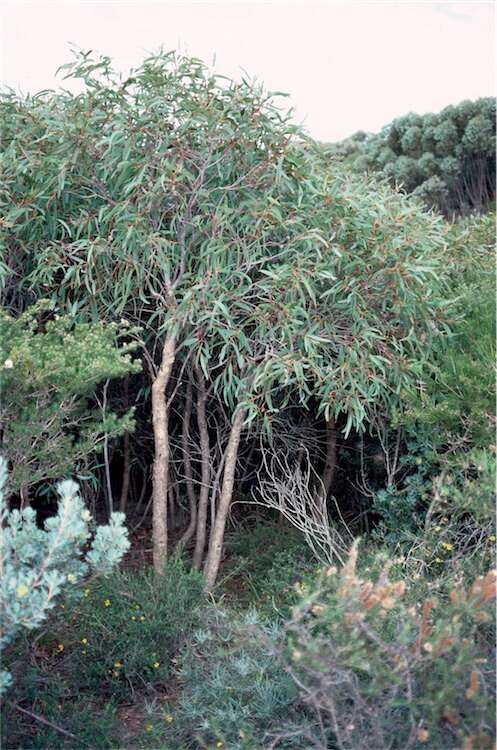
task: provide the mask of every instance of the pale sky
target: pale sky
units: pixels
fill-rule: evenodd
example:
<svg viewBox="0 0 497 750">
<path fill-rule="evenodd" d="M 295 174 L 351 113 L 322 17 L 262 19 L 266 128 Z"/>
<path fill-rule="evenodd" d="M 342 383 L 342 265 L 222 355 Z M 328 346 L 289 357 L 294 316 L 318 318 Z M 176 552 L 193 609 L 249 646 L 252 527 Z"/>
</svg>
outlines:
<svg viewBox="0 0 497 750">
<path fill-rule="evenodd" d="M 46 1 L 4 0 L 0 3 L 1 38 L 0 55 L 0 83 L 30 93 L 64 84 L 53 76 L 58 66 L 71 60 L 70 45 L 111 56 L 117 69 L 125 72 L 161 46 L 166 50 L 178 49 L 211 64 L 215 55 L 215 71 L 238 79 L 243 71 L 265 83 L 269 89 L 288 92 L 290 98 L 281 102 L 295 108 L 295 118 L 314 138 L 329 141 L 341 139 L 360 129 L 375 132 L 394 118 L 410 111 L 425 113 L 465 99 L 495 95 L 495 6 L 493 2 L 444 2 L 352 0 L 317 2 L 272 0 L 245 2 L 237 0 L 210 2 L 187 0 L 180 2 L 161 1 L 85 0 Z"/>
</svg>

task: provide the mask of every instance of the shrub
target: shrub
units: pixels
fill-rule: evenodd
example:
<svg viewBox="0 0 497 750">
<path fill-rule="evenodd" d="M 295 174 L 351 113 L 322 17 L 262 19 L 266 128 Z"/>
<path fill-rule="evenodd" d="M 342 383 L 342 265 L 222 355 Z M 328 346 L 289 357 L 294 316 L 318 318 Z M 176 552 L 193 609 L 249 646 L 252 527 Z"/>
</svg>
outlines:
<svg viewBox="0 0 497 750">
<path fill-rule="evenodd" d="M 8 485 L 9 495 L 21 491 L 24 502 L 32 486 L 66 475 L 93 453 L 104 437 L 115 437 L 133 426 L 132 411 L 122 417 L 110 413 L 104 414 L 90 407 L 90 400 L 99 384 L 107 379 L 118 378 L 140 369 L 139 360 L 132 361 L 130 354 L 137 344 L 123 344 L 117 325 L 85 324 L 78 322 L 70 315 L 57 316 L 47 300 L 42 300 L 16 318 L 0 310 L 0 389 L 2 396 L 0 407 L 3 452 L 11 467 Z"/>
<path fill-rule="evenodd" d="M 377 566 L 377 573 L 362 581 L 356 572 L 357 548 L 354 544 L 348 561 L 340 572 L 330 569 L 321 575 L 310 594 L 303 597 L 286 626 L 286 658 L 290 673 L 300 687 L 303 700 L 316 718 L 321 730 L 315 736 L 315 746 L 324 749 L 335 745 L 342 750 L 430 747 L 439 749 L 490 747 L 494 730 L 495 700 L 492 660 L 492 601 L 495 596 L 495 571 L 489 571 L 469 585 L 452 577 L 447 595 L 434 598 L 426 588 L 407 586 L 405 580 L 391 580 L 384 559 Z"/>
<path fill-rule="evenodd" d="M 278 636 L 278 627 L 263 625 L 255 611 L 249 611 L 237 619 L 230 611 L 212 607 L 206 619 L 180 654 L 176 672 L 177 679 L 182 688 L 176 701 L 167 706 L 166 715 L 171 717 L 167 748 L 222 747 L 237 750 L 268 746 L 270 734 L 292 717 L 297 694 L 292 682 L 281 668 L 275 655 L 275 643 Z"/>
<path fill-rule="evenodd" d="M 203 577 L 196 571 L 188 571 L 180 559 L 171 558 L 164 576 L 156 577 L 150 569 L 138 574 L 122 571 L 85 589 L 83 598 L 66 611 L 65 623 L 56 623 L 53 630 L 57 641 L 63 642 L 66 662 L 63 670 L 72 674 L 80 690 L 92 690 L 116 697 L 124 697 L 134 690 L 160 690 L 171 676 L 175 653 L 193 628 L 199 624 Z"/>
<path fill-rule="evenodd" d="M 58 747 L 122 747 L 122 707 L 130 705 L 140 724 L 147 725 L 141 704 L 169 694 L 174 681 L 177 651 L 199 625 L 202 612 L 202 575 L 195 571 L 189 571 L 179 559 L 170 558 L 165 576 L 154 578 L 152 572 L 116 572 L 104 579 L 90 581 L 78 599 L 60 604 L 42 631 L 22 637 L 7 650 L 7 661 L 12 673 L 19 675 L 12 688 L 12 699 L 19 705 L 55 724 L 73 737 L 37 722 L 33 734 L 33 721 L 5 708 L 3 734 L 10 747 L 37 748 Z M 149 747 L 156 735 L 144 734 L 144 746 Z"/>
<path fill-rule="evenodd" d="M 43 529 L 37 528 L 35 511 L 30 508 L 9 511 L 4 504 L 3 493 L 7 473 L 5 460 L 0 457 L 0 568 L 2 572 L 0 587 L 0 648 L 5 647 L 23 629 L 33 629 L 39 627 L 53 608 L 63 592 L 70 590 L 90 571 L 97 575 L 109 573 L 119 562 L 129 546 L 126 529 L 123 525 L 124 515 L 119 513 L 112 514 L 108 525 L 98 527 L 90 547 L 83 557 L 82 551 L 91 536 L 89 526 L 91 515 L 84 505 L 75 482 L 67 480 L 56 485 L 60 500 L 57 514 L 46 521 Z M 5 672 L 0 672 L 0 690 L 10 684 L 10 675 Z"/>
</svg>

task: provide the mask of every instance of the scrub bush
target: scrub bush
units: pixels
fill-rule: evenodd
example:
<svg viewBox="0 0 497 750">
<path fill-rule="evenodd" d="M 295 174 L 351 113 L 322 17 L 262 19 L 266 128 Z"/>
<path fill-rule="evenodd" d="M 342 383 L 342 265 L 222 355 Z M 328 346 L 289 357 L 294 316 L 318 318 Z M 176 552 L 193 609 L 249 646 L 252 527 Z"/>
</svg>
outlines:
<svg viewBox="0 0 497 750">
<path fill-rule="evenodd" d="M 493 658 L 493 604 L 496 574 L 492 569 L 469 584 L 456 574 L 446 579 L 435 595 L 428 584 L 389 577 L 389 562 L 382 558 L 364 580 L 357 572 L 357 545 L 353 546 L 347 562 L 339 572 L 331 568 L 322 574 L 308 595 L 304 595 L 286 626 L 285 656 L 289 672 L 299 687 L 302 699 L 316 719 L 315 747 L 324 749 L 337 746 L 340 750 L 399 749 L 429 747 L 446 750 L 457 747 L 474 748 L 491 747 L 495 729 L 495 700 Z"/>
</svg>

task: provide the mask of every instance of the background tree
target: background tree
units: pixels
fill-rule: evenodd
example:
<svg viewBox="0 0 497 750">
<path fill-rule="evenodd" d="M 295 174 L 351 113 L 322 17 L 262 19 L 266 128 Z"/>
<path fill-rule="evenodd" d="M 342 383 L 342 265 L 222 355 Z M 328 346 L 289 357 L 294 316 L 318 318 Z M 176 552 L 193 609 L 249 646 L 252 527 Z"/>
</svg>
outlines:
<svg viewBox="0 0 497 750">
<path fill-rule="evenodd" d="M 472 101 L 466 100 L 457 105 L 450 105 L 437 114 L 418 115 L 411 113 L 396 119 L 376 135 L 359 133 L 340 143 L 329 145 L 329 152 L 347 163 L 354 171 L 380 172 L 408 193 L 413 193 L 448 217 L 466 213 L 472 210 L 482 211 L 487 209 L 495 200 L 495 136 L 496 118 L 495 99 L 489 97 Z"/>
</svg>

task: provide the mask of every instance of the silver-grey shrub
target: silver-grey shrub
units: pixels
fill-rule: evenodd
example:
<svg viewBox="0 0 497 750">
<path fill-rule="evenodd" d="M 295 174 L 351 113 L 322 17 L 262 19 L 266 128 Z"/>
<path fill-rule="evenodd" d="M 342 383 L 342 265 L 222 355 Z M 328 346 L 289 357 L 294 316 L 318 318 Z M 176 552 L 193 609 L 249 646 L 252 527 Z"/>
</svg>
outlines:
<svg viewBox="0 0 497 750">
<path fill-rule="evenodd" d="M 0 458 L 0 650 L 10 643 L 22 629 L 35 629 L 42 624 L 63 593 L 73 588 L 88 574 L 107 575 L 120 561 L 130 545 L 122 513 L 112 514 L 108 525 L 97 527 L 88 552 L 82 553 L 92 534 L 90 527 L 92 519 L 81 498 L 77 484 L 71 480 L 60 481 L 57 485 L 59 499 L 57 514 L 47 519 L 42 529 L 37 526 L 35 512 L 30 506 L 22 510 L 8 510 L 3 492 L 7 477 L 7 465 L 5 459 Z M 8 672 L 0 671 L 0 694 L 11 683 L 11 677 Z"/>
</svg>

